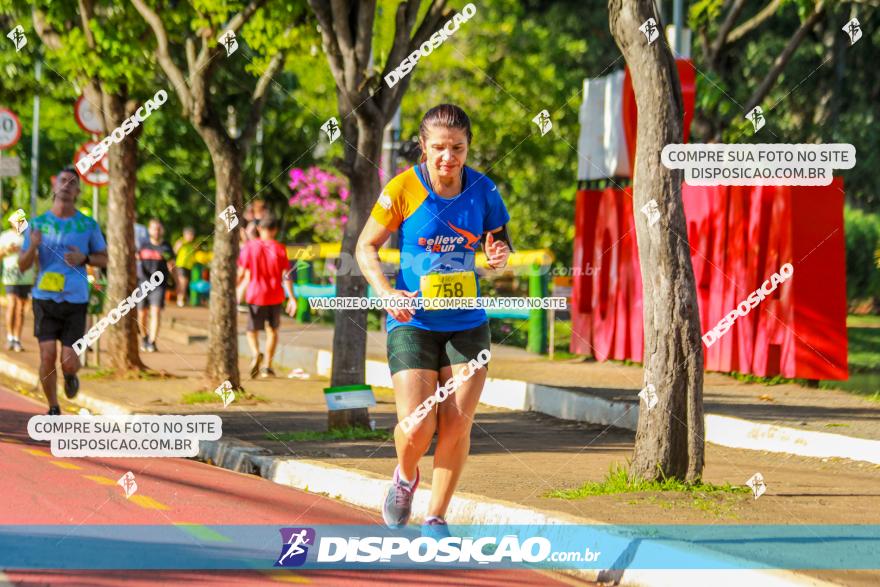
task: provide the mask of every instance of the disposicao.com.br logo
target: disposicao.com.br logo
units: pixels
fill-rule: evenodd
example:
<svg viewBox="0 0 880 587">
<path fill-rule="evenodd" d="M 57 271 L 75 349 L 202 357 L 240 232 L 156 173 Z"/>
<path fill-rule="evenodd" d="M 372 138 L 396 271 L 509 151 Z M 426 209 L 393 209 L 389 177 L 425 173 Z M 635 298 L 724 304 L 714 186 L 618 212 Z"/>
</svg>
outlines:
<svg viewBox="0 0 880 587">
<path fill-rule="evenodd" d="M 280 528 L 282 542 L 279 554 L 274 562 L 274 567 L 302 567 L 308 562 L 308 568 L 325 568 L 354 565 L 363 568 L 412 568 L 426 564 L 461 565 L 472 568 L 490 564 L 508 566 L 512 564 L 577 561 L 597 562 L 601 553 L 595 552 L 564 553 L 564 558 L 553 552 L 550 539 L 539 536 L 521 536 L 515 534 L 435 537 L 421 536 L 416 532 L 400 534 L 371 535 L 360 532 L 339 531 L 326 533 L 319 537 L 315 528 Z"/>
</svg>

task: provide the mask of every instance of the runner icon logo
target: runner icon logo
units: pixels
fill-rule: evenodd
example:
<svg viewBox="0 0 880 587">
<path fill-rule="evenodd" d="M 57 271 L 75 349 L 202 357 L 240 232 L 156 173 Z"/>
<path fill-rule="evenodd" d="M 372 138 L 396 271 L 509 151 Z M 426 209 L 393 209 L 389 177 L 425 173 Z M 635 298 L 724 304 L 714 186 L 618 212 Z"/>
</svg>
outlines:
<svg viewBox="0 0 880 587">
<path fill-rule="evenodd" d="M 852 45 L 856 43 L 862 36 L 862 30 L 859 22 L 857 18 L 852 18 L 842 29 L 849 37 Z"/>
<path fill-rule="evenodd" d="M 138 487 L 134 475 L 131 471 L 127 471 L 116 483 L 123 488 L 125 495 L 127 499 L 136 492 Z"/>
<path fill-rule="evenodd" d="M 334 117 L 332 117 L 324 123 L 320 128 L 325 132 L 331 144 L 341 135 L 341 133 L 337 119 Z"/>
<path fill-rule="evenodd" d="M 17 24 L 7 35 L 7 36 L 13 43 L 17 52 L 27 44 L 27 39 L 22 26 Z"/>
<path fill-rule="evenodd" d="M 753 475 L 746 483 L 747 486 L 751 488 L 755 499 L 757 499 L 766 492 L 766 485 L 763 478 L 762 474 L 759 472 Z"/>
<path fill-rule="evenodd" d="M 234 206 L 230 205 L 220 214 L 217 216 L 223 221 L 226 226 L 228 232 L 235 228 L 239 224 L 239 220 L 236 214 Z"/>
<path fill-rule="evenodd" d="M 28 223 L 26 217 L 26 213 L 21 209 L 19 209 L 11 215 L 9 219 L 10 224 L 12 224 L 18 234 L 20 235 L 27 229 Z"/>
<path fill-rule="evenodd" d="M 224 47 L 226 51 L 227 57 L 234 53 L 237 50 L 238 46 L 237 40 L 234 31 L 228 29 L 225 33 L 218 38 L 218 44 Z"/>
<path fill-rule="evenodd" d="M 552 129 L 553 125 L 548 111 L 544 109 L 531 120 L 540 128 L 541 136 L 543 136 Z M 495 189 L 493 185 L 493 191 Z"/>
<path fill-rule="evenodd" d="M 316 531 L 312 528 L 281 528 L 282 545 L 279 557 L 273 566 L 280 567 L 298 567 L 304 564 L 308 555 L 308 546 L 315 546 Z"/>
<path fill-rule="evenodd" d="M 755 106 L 745 117 L 745 119 L 753 123 L 754 131 L 756 134 L 765 124 L 765 120 L 761 106 Z"/>
<path fill-rule="evenodd" d="M 649 18 L 638 28 L 645 36 L 647 40 L 649 45 L 653 43 L 659 36 L 658 27 L 656 22 L 654 18 Z"/>
</svg>

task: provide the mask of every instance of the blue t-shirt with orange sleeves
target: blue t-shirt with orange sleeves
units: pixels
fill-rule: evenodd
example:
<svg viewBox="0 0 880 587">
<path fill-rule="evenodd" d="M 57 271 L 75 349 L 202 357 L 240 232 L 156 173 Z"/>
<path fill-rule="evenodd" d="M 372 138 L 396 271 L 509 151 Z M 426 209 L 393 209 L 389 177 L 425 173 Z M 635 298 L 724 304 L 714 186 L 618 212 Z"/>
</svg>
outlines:
<svg viewBox="0 0 880 587">
<path fill-rule="evenodd" d="M 417 165 L 395 177 L 386 185 L 373 208 L 371 216 L 391 232 L 398 232 L 400 247 L 400 264 L 395 285 L 397 289 L 419 292 L 422 297 L 479 297 L 479 283 L 475 269 L 475 257 L 483 234 L 497 229 L 509 222 L 510 217 L 496 186 L 488 177 L 469 167 L 465 167 L 461 193 L 453 198 L 444 198 L 434 192 Z M 488 318 L 483 309 L 457 309 L 453 310 L 417 310 L 410 322 L 400 323 L 389 314 L 387 320 L 387 332 L 403 324 L 427 330 L 445 332 L 466 330 L 482 325 Z"/>
</svg>

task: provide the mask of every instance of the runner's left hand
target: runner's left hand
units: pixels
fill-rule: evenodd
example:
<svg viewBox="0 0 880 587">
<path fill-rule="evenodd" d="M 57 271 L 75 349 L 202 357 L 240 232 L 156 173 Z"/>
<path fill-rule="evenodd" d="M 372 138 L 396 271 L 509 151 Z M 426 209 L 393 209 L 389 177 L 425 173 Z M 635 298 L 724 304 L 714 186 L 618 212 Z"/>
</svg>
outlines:
<svg viewBox="0 0 880 587">
<path fill-rule="evenodd" d="M 68 245 L 69 252 L 64 253 L 64 259 L 69 265 L 74 266 L 81 266 L 86 259 L 86 255 L 81 252 L 76 246 L 72 245 Z"/>
<path fill-rule="evenodd" d="M 297 307 L 297 303 L 295 299 L 289 297 L 286 307 L 286 313 L 290 316 L 295 318 Z"/>
<path fill-rule="evenodd" d="M 495 241 L 492 233 L 488 232 L 486 237 L 485 250 L 487 257 L 487 262 L 492 269 L 503 269 L 507 264 L 508 259 L 510 255 L 510 250 L 507 244 L 502 241 Z"/>
</svg>

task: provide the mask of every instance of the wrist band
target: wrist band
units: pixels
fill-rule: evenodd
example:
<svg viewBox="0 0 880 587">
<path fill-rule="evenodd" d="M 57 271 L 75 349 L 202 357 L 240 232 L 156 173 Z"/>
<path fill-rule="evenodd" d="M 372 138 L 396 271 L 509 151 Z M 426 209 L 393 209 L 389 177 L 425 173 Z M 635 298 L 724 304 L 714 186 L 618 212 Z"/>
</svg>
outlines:
<svg viewBox="0 0 880 587">
<path fill-rule="evenodd" d="M 86 254 L 83 266 L 87 266 L 89 264 L 90 260 L 90 256 L 87 254 Z"/>
</svg>

